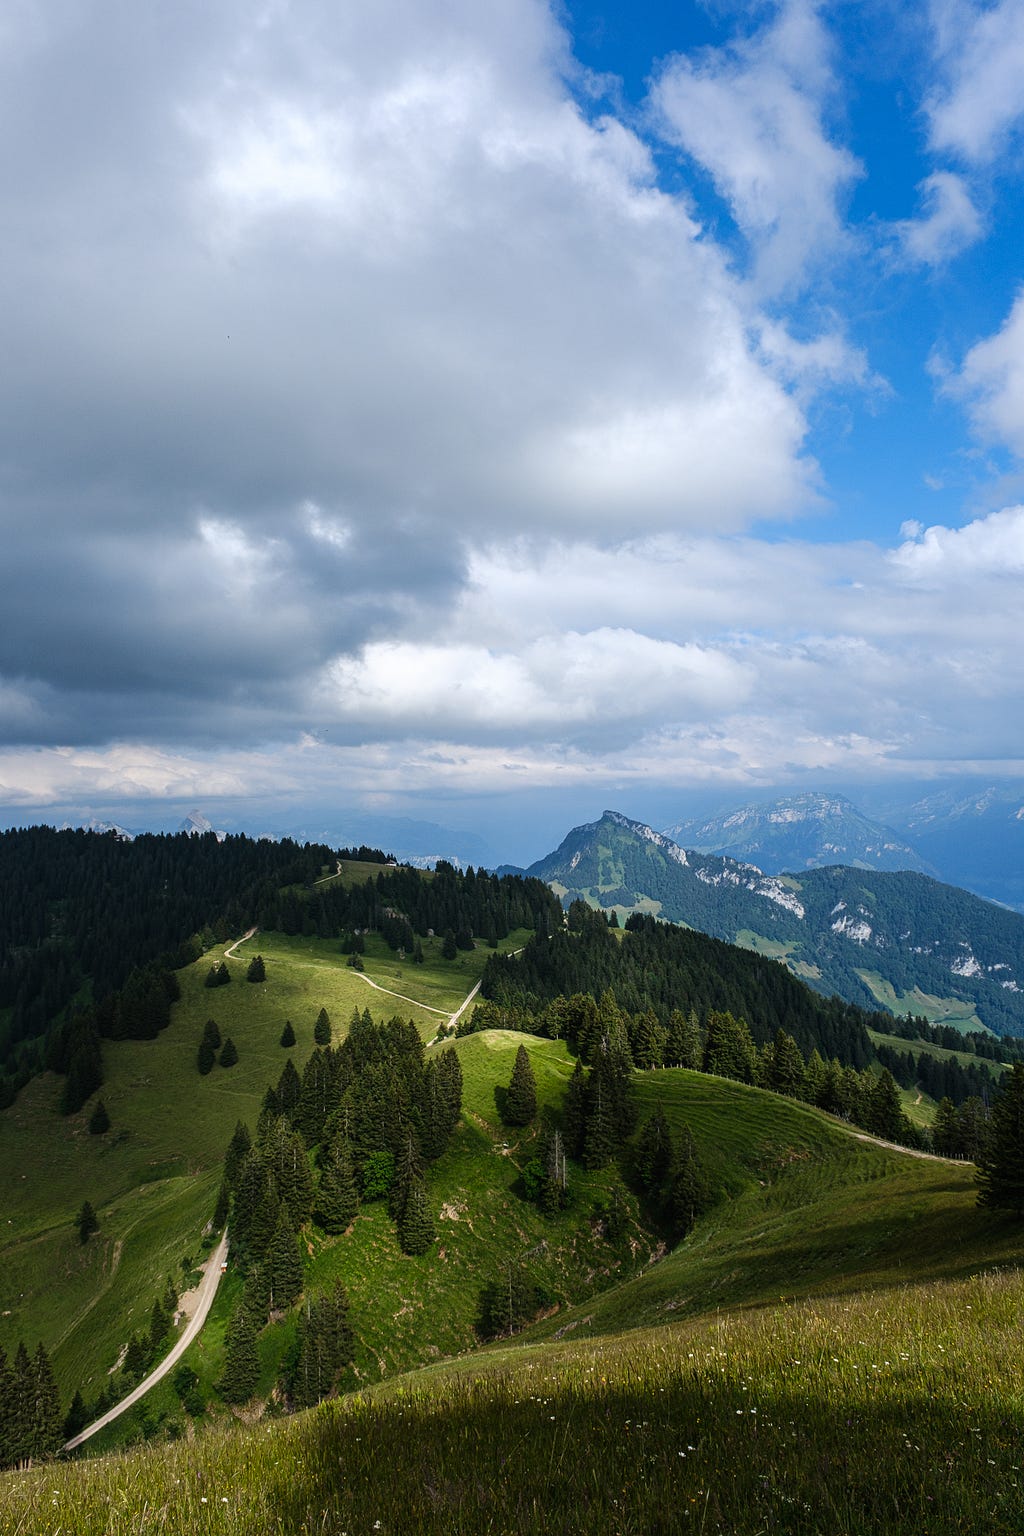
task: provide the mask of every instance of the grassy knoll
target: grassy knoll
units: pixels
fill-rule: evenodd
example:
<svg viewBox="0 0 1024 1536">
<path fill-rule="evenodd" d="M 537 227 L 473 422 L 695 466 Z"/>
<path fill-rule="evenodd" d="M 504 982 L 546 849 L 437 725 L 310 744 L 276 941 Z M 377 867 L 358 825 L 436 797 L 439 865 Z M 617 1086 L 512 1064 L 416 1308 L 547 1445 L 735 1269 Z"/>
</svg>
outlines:
<svg viewBox="0 0 1024 1536">
<path fill-rule="evenodd" d="M 261 933 L 228 956 L 232 984 L 211 990 L 203 985 L 207 972 L 231 945 L 221 946 L 178 974 L 182 992 L 169 1026 L 156 1040 L 104 1044 L 106 1080 L 100 1092 L 111 1118 L 111 1131 L 99 1138 L 86 1132 L 92 1103 L 66 1120 L 56 1112 L 60 1081 L 49 1074 L 35 1079 L 0 1117 L 0 1177 L 5 1193 L 0 1224 L 0 1343 L 10 1354 L 20 1338 L 45 1343 L 66 1396 L 80 1385 L 94 1391 L 171 1272 L 179 1280 L 181 1257 L 200 1254 L 200 1236 L 212 1210 L 224 1149 L 239 1117 L 254 1125 L 266 1085 L 276 1081 L 289 1053 L 300 1071 L 313 1046 L 313 1028 L 320 1006 L 326 1006 L 340 1039 L 355 1006 L 377 1018 L 414 1017 L 424 1037 L 433 1036 L 444 1011 L 453 1011 L 479 977 L 489 951 L 482 947 L 448 962 L 440 956 L 440 940 L 424 941 L 425 964 L 400 963 L 380 941 L 369 939 L 364 975 L 429 1007 L 418 1006 L 374 989 L 347 966 L 336 942 Z M 200 1076 L 194 1061 L 204 1022 L 211 1016 L 238 1047 L 238 1064 Z M 100 1217 L 100 1235 L 83 1248 L 72 1228 L 73 1217 L 86 1198 Z M 244 980 L 248 961 L 257 951 L 265 956 L 267 981 L 256 985 Z M 279 1045 L 281 1029 L 290 1016 L 298 1041 L 288 1052 Z M 517 947 L 525 936 L 516 934 L 502 946 Z"/>
</svg>

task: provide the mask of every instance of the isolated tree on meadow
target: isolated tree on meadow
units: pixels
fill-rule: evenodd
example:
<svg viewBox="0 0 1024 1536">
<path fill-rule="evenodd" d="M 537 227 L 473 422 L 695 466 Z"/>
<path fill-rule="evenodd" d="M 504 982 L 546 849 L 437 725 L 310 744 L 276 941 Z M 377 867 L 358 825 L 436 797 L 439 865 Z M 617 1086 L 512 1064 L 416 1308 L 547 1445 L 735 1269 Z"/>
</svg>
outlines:
<svg viewBox="0 0 1024 1536">
<path fill-rule="evenodd" d="M 90 1236 L 99 1231 L 99 1221 L 93 1207 L 89 1201 L 85 1199 L 78 1213 L 74 1223 L 78 1232 L 80 1241 L 83 1245 L 88 1241 Z"/>
<path fill-rule="evenodd" d="M 102 1100 L 99 1100 L 93 1110 L 88 1123 L 89 1135 L 101 1135 L 106 1133 L 110 1127 L 109 1115 Z"/>
<path fill-rule="evenodd" d="M 280 1037 L 279 1044 L 283 1047 L 290 1047 L 295 1045 L 296 1041 L 295 1032 L 291 1020 L 286 1020 Z"/>
<path fill-rule="evenodd" d="M 224 1042 L 219 1059 L 221 1067 L 226 1068 L 234 1066 L 237 1062 L 239 1058 L 237 1049 L 232 1039 L 229 1036 Z"/>
<path fill-rule="evenodd" d="M 536 1082 L 529 1056 L 524 1046 L 520 1045 L 517 1050 L 511 1078 L 507 1089 L 503 1117 L 505 1123 L 514 1126 L 525 1126 L 533 1120 L 537 1111 L 537 1101 Z"/>
<path fill-rule="evenodd" d="M 317 1045 L 323 1047 L 331 1043 L 332 1033 L 331 1022 L 326 1008 L 321 1007 L 314 1028 L 314 1040 Z"/>
<path fill-rule="evenodd" d="M 266 980 L 265 964 L 262 955 L 258 954 L 253 957 L 248 966 L 246 974 L 248 982 L 260 983 Z"/>
</svg>

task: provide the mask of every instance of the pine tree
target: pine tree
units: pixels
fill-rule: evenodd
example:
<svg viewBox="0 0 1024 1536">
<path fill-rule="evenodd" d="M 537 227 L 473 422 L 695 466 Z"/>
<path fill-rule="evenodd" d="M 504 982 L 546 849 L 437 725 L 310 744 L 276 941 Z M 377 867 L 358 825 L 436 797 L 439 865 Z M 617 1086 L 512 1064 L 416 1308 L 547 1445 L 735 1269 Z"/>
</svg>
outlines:
<svg viewBox="0 0 1024 1536">
<path fill-rule="evenodd" d="M 458 955 L 458 947 L 454 930 L 450 928 L 445 930 L 441 951 L 442 957 L 446 960 L 451 961 L 456 959 Z"/>
<path fill-rule="evenodd" d="M 226 1178 L 233 1189 L 240 1167 L 252 1145 L 252 1139 L 247 1124 L 239 1119 L 234 1132 L 225 1157 L 224 1172 Z"/>
<path fill-rule="evenodd" d="M 672 1158 L 673 1150 L 670 1129 L 662 1108 L 659 1104 L 641 1129 L 633 1155 L 633 1168 L 636 1181 L 644 1195 L 649 1199 L 656 1200 L 663 1188 Z"/>
<path fill-rule="evenodd" d="M 520 1045 L 517 1050 L 502 1117 L 507 1125 L 522 1126 L 529 1124 L 536 1115 L 537 1107 L 536 1082 L 529 1056 L 524 1046 Z"/>
<path fill-rule="evenodd" d="M 63 1422 L 62 1433 L 65 1441 L 72 1439 L 80 1433 L 89 1422 L 90 1418 L 89 1410 L 80 1390 L 76 1390 Z M 4 1465 L 3 1458 L 2 1445 L 0 1445 L 0 1465 Z"/>
<path fill-rule="evenodd" d="M 62 1419 L 60 1397 L 48 1355 L 40 1342 L 32 1359 L 29 1380 L 31 1423 L 31 1455 L 37 1459 L 57 1452 L 62 1443 Z"/>
<path fill-rule="evenodd" d="M 225 1040 L 221 1050 L 219 1059 L 221 1067 L 225 1068 L 229 1068 L 235 1065 L 239 1059 L 237 1049 L 234 1044 L 232 1039 L 228 1036 Z"/>
<path fill-rule="evenodd" d="M 231 1203 L 231 1186 L 225 1173 L 222 1178 L 219 1188 L 212 1219 L 214 1231 L 222 1231 L 228 1219 Z"/>
<path fill-rule="evenodd" d="M 990 1143 L 977 1159 L 978 1204 L 986 1208 L 1010 1210 L 1017 1219 L 1024 1217 L 1024 1062 L 1015 1061 L 1004 1075 L 998 1091 L 992 1102 Z"/>
<path fill-rule="evenodd" d="M 578 1057 L 562 1103 L 562 1129 L 566 1151 L 569 1156 L 578 1160 L 582 1154 L 586 1125 L 587 1087 L 582 1062 Z"/>
<path fill-rule="evenodd" d="M 279 1044 L 283 1047 L 293 1047 L 297 1041 L 292 1023 L 289 1018 L 285 1023 L 280 1037 Z"/>
<path fill-rule="evenodd" d="M 319 1183 L 314 1204 L 314 1219 L 323 1231 L 331 1235 L 340 1235 L 346 1231 L 357 1213 L 359 1204 L 358 1194 L 350 1152 L 346 1143 L 342 1141 L 330 1155 Z"/>
<path fill-rule="evenodd" d="M 314 1028 L 314 1040 L 317 1045 L 323 1047 L 331 1044 L 332 1032 L 331 1021 L 325 1008 L 321 1006 Z"/>
<path fill-rule="evenodd" d="M 299 1333 L 299 1353 L 291 1385 L 291 1395 L 297 1407 L 309 1407 L 327 1397 L 334 1389 L 342 1371 L 352 1361 L 354 1354 L 354 1338 L 349 1322 L 349 1312 L 346 1294 L 339 1281 L 330 1293 L 306 1301 L 300 1316 Z"/>
<path fill-rule="evenodd" d="M 208 1019 L 205 1025 L 197 1055 L 197 1067 L 201 1075 L 207 1075 L 212 1068 L 216 1059 L 216 1053 L 222 1043 L 219 1029 L 214 1019 Z"/>
<path fill-rule="evenodd" d="M 300 1101 L 302 1089 L 302 1081 L 290 1056 L 286 1061 L 278 1080 L 275 1090 L 276 1105 L 280 1114 L 292 1119 Z"/>
<path fill-rule="evenodd" d="M 170 1318 L 164 1308 L 160 1298 L 154 1301 L 151 1311 L 149 1335 L 150 1348 L 153 1354 L 157 1354 L 170 1331 Z"/>
<path fill-rule="evenodd" d="M 959 1121 L 955 1107 L 949 1097 L 943 1097 L 938 1104 L 932 1128 L 933 1147 L 937 1154 L 948 1157 L 957 1157 L 961 1155 Z"/>
<path fill-rule="evenodd" d="M 93 1234 L 99 1230 L 99 1220 L 90 1202 L 86 1199 L 80 1209 L 74 1223 L 78 1232 L 81 1244 L 85 1244 Z"/>
<path fill-rule="evenodd" d="M 110 1121 L 108 1113 L 102 1100 L 98 1100 L 91 1114 L 88 1124 L 88 1130 L 90 1135 L 103 1135 L 110 1129 Z"/>
<path fill-rule="evenodd" d="M 286 1210 L 282 1206 L 275 1230 L 265 1253 L 264 1269 L 269 1290 L 269 1305 L 271 1310 L 283 1310 L 290 1306 L 301 1293 L 303 1284 L 303 1267 L 297 1240 Z"/>
<path fill-rule="evenodd" d="M 418 1178 L 409 1188 L 404 1203 L 404 1208 L 398 1223 L 399 1242 L 403 1252 L 413 1257 L 425 1253 L 435 1240 L 435 1227 L 429 1208 L 425 1186 Z"/>
<path fill-rule="evenodd" d="M 690 1230 L 696 1218 L 708 1208 L 711 1202 L 711 1188 L 689 1127 L 683 1125 L 675 1145 L 666 1192 L 666 1210 L 676 1237 L 682 1237 Z"/>
<path fill-rule="evenodd" d="M 795 1096 L 802 1087 L 805 1073 L 805 1063 L 795 1039 L 780 1027 L 776 1030 L 767 1067 L 767 1087 L 780 1094 Z"/>
<path fill-rule="evenodd" d="M 239 1307 L 233 1315 L 225 1340 L 225 1364 L 223 1376 L 218 1384 L 219 1393 L 228 1403 L 239 1404 L 247 1402 L 253 1395 L 259 1380 L 260 1367 L 256 1329 L 252 1318 L 245 1307 Z"/>
<path fill-rule="evenodd" d="M 246 974 L 248 982 L 260 983 L 266 980 L 265 964 L 262 955 L 258 954 L 253 957 L 248 966 Z"/>
</svg>

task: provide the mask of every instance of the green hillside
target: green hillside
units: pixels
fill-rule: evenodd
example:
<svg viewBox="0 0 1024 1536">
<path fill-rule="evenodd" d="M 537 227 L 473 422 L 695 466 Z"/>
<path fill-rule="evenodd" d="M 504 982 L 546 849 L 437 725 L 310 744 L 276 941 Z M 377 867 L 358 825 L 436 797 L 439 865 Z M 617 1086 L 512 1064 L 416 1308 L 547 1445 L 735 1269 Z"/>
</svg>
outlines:
<svg viewBox="0 0 1024 1536">
<path fill-rule="evenodd" d="M 107 1135 L 89 1136 L 87 1124 L 95 1099 L 66 1119 L 57 1113 L 59 1082 L 49 1073 L 33 1079 L 0 1118 L 0 1173 L 6 1193 L 0 1243 L 0 1346 L 11 1353 L 20 1338 L 43 1339 L 66 1393 L 80 1387 L 96 1390 L 132 1329 L 143 1321 L 168 1272 L 180 1280 L 182 1257 L 201 1255 L 200 1237 L 211 1216 L 225 1148 L 239 1118 L 255 1125 L 265 1087 L 276 1081 L 289 1054 L 302 1066 L 313 1047 L 313 1028 L 320 1006 L 326 1007 L 340 1038 L 355 1007 L 383 1019 L 397 1013 L 415 1020 L 422 1036 L 430 1039 L 461 1003 L 482 972 L 489 950 L 478 949 L 444 961 L 439 939 L 424 940 L 424 965 L 400 962 L 379 939 L 367 938 L 364 974 L 349 968 L 332 941 L 260 933 L 247 943 L 219 946 L 179 974 L 182 994 L 168 1027 L 154 1040 L 109 1042 L 105 1049 L 106 1079 L 99 1092 L 111 1118 Z M 210 1016 L 239 1049 L 238 1065 L 200 1076 L 194 1063 L 204 1023 Z M 73 1217 L 86 1198 L 100 1214 L 100 1234 L 83 1248 L 72 1227 Z M 211 989 L 203 984 L 211 965 L 227 952 L 232 984 Z M 267 981 L 257 986 L 244 980 L 249 960 L 258 950 L 266 961 Z M 292 1020 L 298 1042 L 288 1052 L 278 1043 L 286 1018 Z M 501 947 L 519 947 L 527 935 L 517 931 Z"/>
<path fill-rule="evenodd" d="M 69 1467 L 4 1476 L 0 1531 L 56 1531 L 66 1514 L 84 1536 L 126 1536 L 130 1532 L 374 1530 L 409 1532 L 669 1531 L 705 1527 L 750 1536 L 759 1531 L 877 1533 L 1016 1531 L 1024 1514 L 1014 1428 L 1024 1387 L 1017 1321 L 1023 1294 L 1019 1224 L 976 1210 L 970 1169 L 874 1146 L 813 1110 L 742 1085 L 678 1070 L 641 1074 L 636 1087 L 647 1109 L 660 1100 L 671 1120 L 690 1124 L 722 1200 L 681 1245 L 625 1283 L 555 1312 L 516 1340 L 434 1364 L 296 1418 Z M 466 1112 L 453 1157 L 463 1176 L 460 1229 L 443 1243 L 480 1277 L 498 1249 L 475 1229 L 498 1224 L 486 1203 L 509 1176 L 492 1091 L 506 1076 L 516 1038 L 491 1032 L 458 1043 L 466 1071 Z M 442 1347 L 448 1285 L 417 1282 L 421 1261 L 400 1260 L 372 1225 L 360 1242 L 378 1265 L 356 1304 L 358 1261 L 347 1271 L 355 1319 L 373 1296 L 381 1305 L 362 1350 L 390 1336 L 393 1362 Z M 528 1042 L 543 1097 L 555 1092 L 567 1066 L 558 1043 Z"/>
</svg>

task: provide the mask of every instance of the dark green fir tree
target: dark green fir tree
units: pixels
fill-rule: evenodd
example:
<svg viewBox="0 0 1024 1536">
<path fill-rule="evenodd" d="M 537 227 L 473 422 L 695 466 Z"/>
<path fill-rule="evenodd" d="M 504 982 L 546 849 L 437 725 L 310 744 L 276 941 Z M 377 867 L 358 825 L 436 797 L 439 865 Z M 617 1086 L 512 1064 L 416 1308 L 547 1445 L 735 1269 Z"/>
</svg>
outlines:
<svg viewBox="0 0 1024 1536">
<path fill-rule="evenodd" d="M 519 1045 L 506 1095 L 503 1117 L 505 1123 L 514 1126 L 525 1126 L 533 1120 L 537 1111 L 536 1081 L 527 1051 L 523 1045 Z"/>
</svg>

